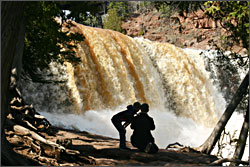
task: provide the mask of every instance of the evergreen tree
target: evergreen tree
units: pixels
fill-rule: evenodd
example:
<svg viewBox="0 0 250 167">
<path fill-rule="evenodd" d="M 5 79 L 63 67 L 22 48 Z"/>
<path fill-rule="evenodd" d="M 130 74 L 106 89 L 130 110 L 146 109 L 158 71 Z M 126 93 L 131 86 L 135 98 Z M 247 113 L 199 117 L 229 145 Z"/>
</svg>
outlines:
<svg viewBox="0 0 250 167">
<path fill-rule="evenodd" d="M 110 29 L 116 31 L 121 32 L 122 30 L 121 26 L 122 22 L 122 17 L 118 15 L 118 13 L 117 9 L 109 9 L 108 11 L 108 15 L 105 19 L 103 23 L 103 27 L 106 29 Z"/>
<path fill-rule="evenodd" d="M 79 34 L 74 34 L 62 31 L 62 24 L 56 22 L 55 17 L 59 17 L 62 15 L 62 11 L 60 10 L 55 2 L 40 1 L 38 2 L 25 2 L 24 14 L 26 18 L 26 28 L 24 46 L 23 63 L 23 67 L 26 74 L 34 81 L 42 81 L 42 78 L 38 71 L 48 67 L 48 66 L 51 61 L 55 61 L 61 63 L 65 61 L 72 62 L 79 62 L 79 58 L 75 57 L 75 53 L 72 48 L 76 48 L 76 43 L 83 40 L 83 37 Z M 61 49 L 64 48 L 64 50 Z"/>
<path fill-rule="evenodd" d="M 108 11 L 107 16 L 104 21 L 103 23 L 103 27 L 106 29 L 109 29 L 114 30 L 120 32 L 122 32 L 122 27 L 121 29 L 122 21 L 125 17 L 126 16 L 128 16 L 128 3 L 126 2 L 110 2 L 107 8 L 108 8 Z"/>
</svg>

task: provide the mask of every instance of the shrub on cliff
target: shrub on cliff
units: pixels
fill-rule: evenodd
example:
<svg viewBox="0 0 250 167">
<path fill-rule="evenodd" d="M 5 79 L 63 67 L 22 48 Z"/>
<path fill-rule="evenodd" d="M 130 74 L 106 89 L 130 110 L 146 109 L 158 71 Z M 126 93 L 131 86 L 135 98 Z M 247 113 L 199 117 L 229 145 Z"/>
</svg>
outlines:
<svg viewBox="0 0 250 167">
<path fill-rule="evenodd" d="M 108 8 L 108 11 L 107 16 L 104 20 L 103 22 L 103 26 L 105 29 L 109 29 L 114 30 L 120 32 L 122 32 L 122 27 L 121 29 L 122 21 L 124 18 L 124 17 L 128 15 L 128 3 L 126 2 L 110 2 L 107 8 Z"/>
<path fill-rule="evenodd" d="M 108 14 L 106 18 L 104 19 L 103 26 L 105 29 L 109 29 L 114 30 L 120 32 L 122 32 L 121 23 L 122 25 L 122 17 L 118 15 L 117 9 L 113 8 L 115 9 L 110 9 L 108 10 Z"/>
</svg>

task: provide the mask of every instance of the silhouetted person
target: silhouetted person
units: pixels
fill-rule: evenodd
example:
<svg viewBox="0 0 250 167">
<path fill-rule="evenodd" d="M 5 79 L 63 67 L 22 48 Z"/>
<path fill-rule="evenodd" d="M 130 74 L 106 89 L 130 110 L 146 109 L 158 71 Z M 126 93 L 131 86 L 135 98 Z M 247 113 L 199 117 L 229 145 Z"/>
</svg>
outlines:
<svg viewBox="0 0 250 167">
<path fill-rule="evenodd" d="M 120 140 L 120 148 L 123 149 L 130 150 L 130 149 L 126 147 L 126 129 L 125 129 L 130 122 L 131 122 L 134 117 L 135 114 L 139 111 L 141 104 L 139 102 L 135 102 L 132 107 L 132 105 L 127 106 L 127 110 L 120 112 L 113 116 L 111 120 L 114 125 L 118 131 L 119 132 Z M 123 126 L 122 123 L 122 122 L 125 122 Z"/>
<path fill-rule="evenodd" d="M 131 125 L 131 129 L 134 129 L 133 133 L 131 137 L 131 142 L 133 146 L 138 148 L 139 150 L 144 151 L 150 153 L 154 153 L 158 152 L 158 148 L 154 142 L 154 139 L 150 131 L 155 129 L 155 125 L 153 119 L 147 113 L 149 110 L 149 105 L 146 103 L 145 103 L 141 105 L 141 111 L 132 121 Z"/>
</svg>

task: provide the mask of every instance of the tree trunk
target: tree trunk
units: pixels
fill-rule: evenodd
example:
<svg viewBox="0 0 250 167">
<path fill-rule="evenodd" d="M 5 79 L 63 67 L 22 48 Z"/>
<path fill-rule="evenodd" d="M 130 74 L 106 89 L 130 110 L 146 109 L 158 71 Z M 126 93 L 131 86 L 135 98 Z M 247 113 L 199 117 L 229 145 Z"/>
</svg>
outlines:
<svg viewBox="0 0 250 167">
<path fill-rule="evenodd" d="M 248 136 L 249 124 L 249 106 L 248 104 L 247 109 L 243 125 L 242 126 L 241 133 L 240 131 L 239 141 L 238 139 L 237 144 L 233 158 L 233 159 L 237 159 L 241 160 L 245 149 L 246 141 Z M 229 164 L 231 165 L 229 166 L 237 166 L 240 164 L 232 162 L 234 163 Z"/>
<path fill-rule="evenodd" d="M 199 147 L 198 146 L 197 150 L 203 153 L 210 154 L 219 138 L 220 138 L 221 133 L 225 127 L 227 123 L 237 106 L 240 102 L 244 96 L 247 91 L 247 90 L 249 83 L 249 70 L 245 77 L 232 99 L 230 103 L 223 114 L 215 127 L 213 131 L 206 141 Z"/>
<path fill-rule="evenodd" d="M 24 13 L 24 2 L 4 1 L 6 2 L 1 2 L 1 61 L 1 129 L 1 144 L 2 148 L 1 149 L 1 165 L 13 165 L 17 166 L 22 165 L 28 166 L 29 165 L 36 165 L 38 164 L 14 152 L 8 141 L 6 140 L 4 132 L 4 127 L 7 113 L 9 113 L 10 91 L 9 92 L 10 77 L 11 69 L 15 55 L 20 55 L 20 49 L 22 53 L 22 49 L 24 42 L 23 35 L 24 37 L 24 29 L 20 26 L 25 26 L 22 23 L 24 16 L 23 11 Z"/>
<path fill-rule="evenodd" d="M 9 91 L 10 75 L 14 57 L 15 57 L 17 49 L 16 46 L 18 42 L 18 38 L 20 34 L 20 29 L 21 21 L 23 17 L 23 9 L 24 3 L 22 2 L 2 2 L 1 5 L 1 42 L 1 50 L 2 48 L 1 55 L 1 80 L 2 78 L 1 87 L 1 104 L 2 102 L 1 109 L 1 127 L 3 127 L 4 123 L 6 115 L 8 111 L 8 106 L 10 99 Z M 3 128 L 2 129 L 1 133 L 3 133 Z M 22 43 L 24 42 L 23 40 Z"/>
</svg>

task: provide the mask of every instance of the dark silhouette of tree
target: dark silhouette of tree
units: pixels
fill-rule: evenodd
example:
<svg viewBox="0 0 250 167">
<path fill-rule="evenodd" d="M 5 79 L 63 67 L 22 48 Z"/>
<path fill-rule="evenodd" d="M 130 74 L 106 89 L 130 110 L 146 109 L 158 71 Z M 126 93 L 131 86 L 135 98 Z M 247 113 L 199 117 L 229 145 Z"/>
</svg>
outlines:
<svg viewBox="0 0 250 167">
<path fill-rule="evenodd" d="M 9 103 L 11 94 L 9 90 L 10 78 L 11 69 L 13 60 L 20 50 L 22 50 L 24 33 L 22 26 L 24 26 L 23 20 L 24 16 L 23 14 L 24 6 L 24 2 L 19 2 L 8 1 L 4 2 L 1 2 L 1 129 L 1 165 L 16 165 L 14 166 L 23 165 L 27 166 L 32 165 L 36 165 L 38 164 L 18 154 L 13 151 L 11 146 L 7 141 L 5 136 L 4 131 L 6 121 L 6 117 L 9 112 Z M 22 43 L 19 46 L 18 43 Z"/>
<path fill-rule="evenodd" d="M 203 153 L 210 154 L 219 138 L 220 138 L 221 133 L 224 129 L 228 121 L 232 115 L 235 110 L 237 106 L 241 101 L 244 96 L 247 92 L 247 89 L 249 85 L 249 72 L 248 72 L 245 77 L 238 89 L 233 97 L 231 101 L 227 107 L 225 111 L 218 122 L 210 136 L 208 138 L 197 150 Z"/>
<path fill-rule="evenodd" d="M 245 117 L 242 127 L 239 138 L 237 142 L 237 143 L 235 151 L 233 158 L 233 159 L 237 159 L 241 160 L 245 149 L 247 139 L 249 130 L 249 101 L 248 104 L 245 114 Z M 235 166 L 240 164 L 238 163 L 234 163 L 234 162 L 229 165 L 231 166 Z"/>
<path fill-rule="evenodd" d="M 55 17 L 63 17 L 62 11 L 55 2 L 43 1 L 38 1 L 36 2 L 25 2 L 24 7 L 24 13 L 26 20 L 26 24 L 25 41 L 23 59 L 23 68 L 27 75 L 34 81 L 42 81 L 41 73 L 38 72 L 48 67 L 49 63 L 53 61 L 57 62 L 62 63 L 66 61 L 76 63 L 80 61 L 80 58 L 76 57 L 73 49 L 76 48 L 76 43 L 84 40 L 82 35 L 75 33 L 71 33 L 62 31 L 63 24 L 58 23 L 55 19 Z M 72 26 L 69 23 L 68 26 Z M 65 22 L 65 20 L 62 21 Z"/>
</svg>

